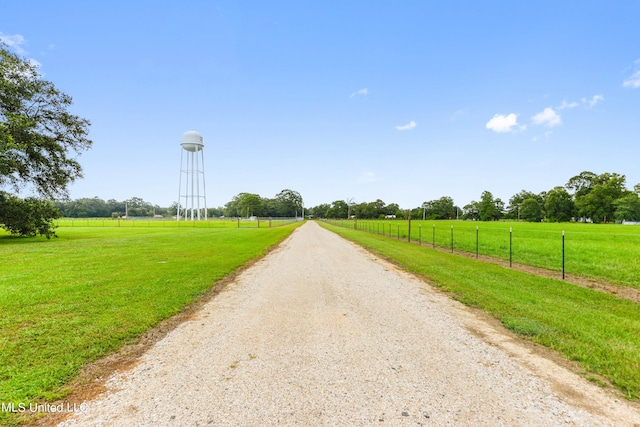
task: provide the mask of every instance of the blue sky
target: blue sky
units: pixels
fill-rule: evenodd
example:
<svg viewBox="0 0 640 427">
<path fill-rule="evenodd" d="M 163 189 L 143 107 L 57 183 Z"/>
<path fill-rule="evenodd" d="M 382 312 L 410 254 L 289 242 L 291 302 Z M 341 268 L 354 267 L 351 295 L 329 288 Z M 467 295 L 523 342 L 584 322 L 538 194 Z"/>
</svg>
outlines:
<svg viewBox="0 0 640 427">
<path fill-rule="evenodd" d="M 537 193 L 561 185 L 584 170 L 626 174 L 628 189 L 640 181 L 640 1 L 366 1 L 267 1 L 0 1 L 0 37 L 25 56 L 40 63 L 43 76 L 74 98 L 73 112 L 90 120 L 93 148 L 79 157 L 86 177 L 71 186 L 70 196 L 123 200 L 135 196 L 165 207 L 178 199 L 181 135 L 192 128 L 203 134 L 208 207 L 221 206 L 241 191 L 272 197 L 286 187 L 300 192 L 307 207 L 348 198 L 362 203 L 379 199 L 408 208 L 448 195 L 461 207 L 488 190 L 504 201 L 523 189 Z"/>
</svg>

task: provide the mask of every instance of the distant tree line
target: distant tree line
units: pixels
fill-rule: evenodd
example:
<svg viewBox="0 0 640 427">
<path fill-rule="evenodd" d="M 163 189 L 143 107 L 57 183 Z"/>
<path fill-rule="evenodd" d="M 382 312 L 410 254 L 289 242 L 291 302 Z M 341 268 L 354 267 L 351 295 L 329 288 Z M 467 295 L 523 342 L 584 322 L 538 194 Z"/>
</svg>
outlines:
<svg viewBox="0 0 640 427">
<path fill-rule="evenodd" d="M 141 198 L 135 197 L 122 201 L 111 199 L 105 201 L 97 197 L 92 198 L 82 198 L 66 201 L 58 201 L 53 204 L 53 208 L 58 210 L 61 216 L 71 218 L 122 218 L 126 216 L 133 217 L 172 217 L 176 215 L 178 205 L 174 202 L 170 207 L 161 207 L 145 201 Z M 272 199 L 263 198 L 256 194 L 248 193 L 239 193 L 223 207 L 208 208 L 208 217 L 248 217 L 252 216 L 273 217 L 292 217 L 302 215 L 303 200 L 299 193 L 285 188 Z"/>
<path fill-rule="evenodd" d="M 314 217 L 327 218 L 345 218 L 354 217 L 364 219 L 371 219 L 384 218 L 388 216 L 401 217 L 406 216 L 406 212 L 400 209 L 398 204 L 392 203 L 387 205 L 386 203 L 379 199 L 373 202 L 354 204 L 349 201 L 337 200 L 330 204 L 322 204 L 310 209 L 308 213 Z"/>
<path fill-rule="evenodd" d="M 410 210 L 401 209 L 397 203 L 393 203 L 387 204 L 379 199 L 373 202 L 365 202 L 357 204 L 347 201 L 337 200 L 330 204 L 322 204 L 309 209 L 308 213 L 314 217 L 325 218 L 348 218 L 373 219 L 396 218 L 405 218 L 410 214 L 413 219 L 451 219 L 456 218 L 457 213 L 462 213 L 462 209 L 454 205 L 453 199 L 449 197 L 442 197 L 442 198 L 424 203 L 421 207 Z"/>
<path fill-rule="evenodd" d="M 170 208 L 163 208 L 145 201 L 141 198 L 135 197 L 122 201 L 111 199 L 105 201 L 97 197 L 92 198 L 83 198 L 67 201 L 59 201 L 54 204 L 60 211 L 62 216 L 70 218 L 103 218 L 110 217 L 115 218 L 127 216 L 148 217 L 156 215 L 171 216 L 172 214 Z"/>
<path fill-rule="evenodd" d="M 563 186 L 557 186 L 550 190 L 537 194 L 523 190 L 510 198 L 509 205 L 505 208 L 504 203 L 487 191 L 483 192 L 479 202 L 473 201 L 464 207 L 463 218 L 486 221 L 504 219 L 516 219 L 533 222 L 545 221 L 549 222 L 586 221 L 597 223 L 604 223 L 616 221 L 640 221 L 640 184 L 635 185 L 633 191 L 626 189 L 626 176 L 615 173 L 605 173 L 598 175 L 592 172 L 585 171 L 573 177 Z"/>
<path fill-rule="evenodd" d="M 509 220 L 560 222 L 575 221 L 602 223 L 617 221 L 640 221 L 640 184 L 636 184 L 632 190 L 626 189 L 626 176 L 615 173 L 604 173 L 599 175 L 587 170 L 569 179 L 566 184 L 538 194 L 524 190 L 512 196 L 507 204 L 488 191 L 482 192 L 479 201 L 473 201 L 461 208 L 455 204 L 452 198 L 445 196 L 438 199 L 424 202 L 421 206 L 411 209 L 401 209 L 397 203 L 387 204 L 379 199 L 372 202 L 355 203 L 351 200 L 337 200 L 329 204 L 323 204 L 307 209 L 304 214 L 322 218 L 358 218 L 363 219 L 406 218 L 410 215 L 412 219 L 458 219 L 486 221 Z M 48 237 L 53 235 L 52 219 L 59 217 L 83 218 L 151 217 L 155 216 L 174 217 L 179 206 L 175 203 L 168 207 L 161 207 L 135 197 L 122 201 L 111 199 L 105 201 L 97 197 L 54 202 L 35 198 L 20 199 L 5 192 L 0 192 L 0 216 L 3 220 L 1 226 L 14 234 L 25 235 L 41 234 Z M 303 215 L 303 200 L 299 192 L 288 189 L 284 189 L 272 198 L 264 198 L 257 194 L 243 192 L 236 195 L 222 207 L 208 208 L 208 217 L 291 217 Z"/>
<path fill-rule="evenodd" d="M 569 179 L 566 184 L 538 194 L 525 190 L 521 191 L 510 198 L 508 205 L 488 191 L 482 193 L 479 201 L 473 201 L 461 208 L 455 205 L 452 198 L 446 197 L 425 202 L 419 207 L 408 210 L 400 209 L 397 204 L 386 204 L 380 200 L 369 203 L 352 204 L 339 200 L 329 204 L 322 204 L 309 209 L 309 214 L 324 218 L 348 218 L 352 217 L 365 219 L 384 218 L 394 214 L 397 218 L 406 218 L 410 215 L 412 219 L 454 219 L 459 218 L 469 220 L 492 221 L 504 219 L 537 222 L 543 221 L 554 222 L 581 221 L 585 222 L 604 223 L 615 221 L 640 221 L 640 184 L 636 184 L 633 190 L 626 189 L 626 176 L 615 173 L 605 173 L 598 175 L 592 172 L 585 171 Z"/>
<path fill-rule="evenodd" d="M 300 194 L 296 191 L 288 189 L 284 189 L 272 198 L 264 198 L 256 194 L 243 192 L 237 195 L 230 201 L 225 206 L 223 211 L 225 216 L 230 217 L 298 217 L 303 215 L 303 200 Z"/>
<path fill-rule="evenodd" d="M 160 207 L 159 205 L 148 202 L 138 197 L 134 197 L 121 201 L 110 199 L 106 201 L 97 197 L 91 198 L 81 198 L 73 200 L 55 202 L 54 205 L 62 217 L 73 218 L 123 218 L 127 216 L 132 217 L 165 217 L 169 218 L 177 215 L 177 203 L 175 202 L 168 207 Z M 218 217 L 224 215 L 222 207 L 216 208 L 208 208 L 208 217 Z"/>
</svg>

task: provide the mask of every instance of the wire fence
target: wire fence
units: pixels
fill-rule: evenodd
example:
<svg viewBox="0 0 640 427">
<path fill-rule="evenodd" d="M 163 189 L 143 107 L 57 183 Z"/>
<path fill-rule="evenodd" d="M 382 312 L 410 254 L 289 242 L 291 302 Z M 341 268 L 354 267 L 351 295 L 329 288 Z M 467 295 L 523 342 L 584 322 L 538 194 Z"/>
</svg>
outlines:
<svg viewBox="0 0 640 427">
<path fill-rule="evenodd" d="M 617 225 L 571 224 L 503 222 L 393 220 L 345 220 L 324 220 L 334 225 L 375 234 L 396 240 L 405 241 L 454 253 L 458 252 L 473 257 L 487 256 L 508 261 L 511 266 L 516 263 L 557 271 L 563 280 L 567 273 L 603 280 L 640 289 L 640 227 Z"/>
</svg>

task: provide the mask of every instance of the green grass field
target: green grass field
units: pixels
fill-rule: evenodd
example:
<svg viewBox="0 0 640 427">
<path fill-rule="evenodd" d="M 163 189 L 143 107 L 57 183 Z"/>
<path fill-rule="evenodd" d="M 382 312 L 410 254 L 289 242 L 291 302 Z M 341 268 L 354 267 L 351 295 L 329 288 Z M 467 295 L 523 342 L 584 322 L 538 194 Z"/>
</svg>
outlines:
<svg viewBox="0 0 640 427">
<path fill-rule="evenodd" d="M 64 397 L 66 390 L 63 386 L 86 364 L 114 351 L 160 321 L 180 311 L 196 298 L 210 290 L 215 283 L 248 261 L 265 253 L 267 249 L 283 240 L 298 225 L 293 224 L 276 228 L 231 228 L 81 227 L 62 227 L 57 230 L 58 239 L 17 238 L 0 231 L 0 385 L 0 403 L 27 404 L 41 400 L 49 402 Z M 0 426 L 15 423 L 17 418 L 6 412 L 0 412 Z"/>
<path fill-rule="evenodd" d="M 451 249 L 452 226 L 454 251 L 476 254 L 476 226 L 478 235 L 478 254 L 509 260 L 510 254 L 510 227 L 512 230 L 512 262 L 544 268 L 560 272 L 562 267 L 562 231 L 565 230 L 565 271 L 572 274 L 606 281 L 625 286 L 640 288 L 640 226 L 630 226 L 609 224 L 604 225 L 569 223 L 485 222 L 460 221 L 411 221 L 411 242 L 421 242 L 425 246 L 432 246 L 434 242 L 437 247 Z M 359 220 L 356 225 L 359 230 L 382 234 L 393 239 L 407 240 L 408 223 L 406 220 L 389 220 L 385 221 Z M 354 228 L 354 220 L 337 220 L 330 223 L 348 228 Z"/>
<path fill-rule="evenodd" d="M 505 326 L 527 339 L 555 350 L 569 359 L 578 362 L 583 369 L 586 377 L 596 381 L 606 380 L 619 389 L 627 399 L 637 400 L 640 396 L 640 305 L 611 295 L 569 284 L 563 281 L 539 277 L 515 270 L 410 244 L 379 235 L 357 231 L 352 228 L 339 227 L 322 223 L 325 227 L 395 262 L 401 267 L 427 279 L 434 285 L 452 294 L 455 298 L 468 305 L 480 308 L 501 321 Z"/>
<path fill-rule="evenodd" d="M 131 218 L 126 220 L 122 219 L 100 218 L 62 218 L 55 221 L 55 224 L 60 227 L 107 227 L 130 228 L 271 228 L 291 224 L 296 222 L 296 218 L 274 218 L 270 220 L 267 218 L 261 218 L 252 220 L 243 218 L 213 219 L 198 221 L 177 221 L 173 219 L 165 219 Z"/>
</svg>

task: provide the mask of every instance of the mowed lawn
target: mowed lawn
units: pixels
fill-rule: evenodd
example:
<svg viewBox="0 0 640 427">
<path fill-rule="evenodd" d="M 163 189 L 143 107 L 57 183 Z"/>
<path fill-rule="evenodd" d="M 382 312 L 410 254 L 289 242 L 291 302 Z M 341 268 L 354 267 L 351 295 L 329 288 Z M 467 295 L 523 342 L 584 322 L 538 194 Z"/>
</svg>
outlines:
<svg viewBox="0 0 640 427">
<path fill-rule="evenodd" d="M 65 397 L 64 385 L 86 364 L 117 349 L 160 321 L 180 311 L 191 301 L 210 290 L 215 283 L 248 261 L 265 253 L 267 249 L 283 240 L 297 225 L 293 224 L 273 229 L 187 228 L 58 228 L 56 239 L 32 238 L 17 238 L 0 231 L 0 402 L 22 404 L 43 400 L 48 402 Z M 9 414 L 0 412 L 0 425 L 8 423 Z"/>
</svg>

